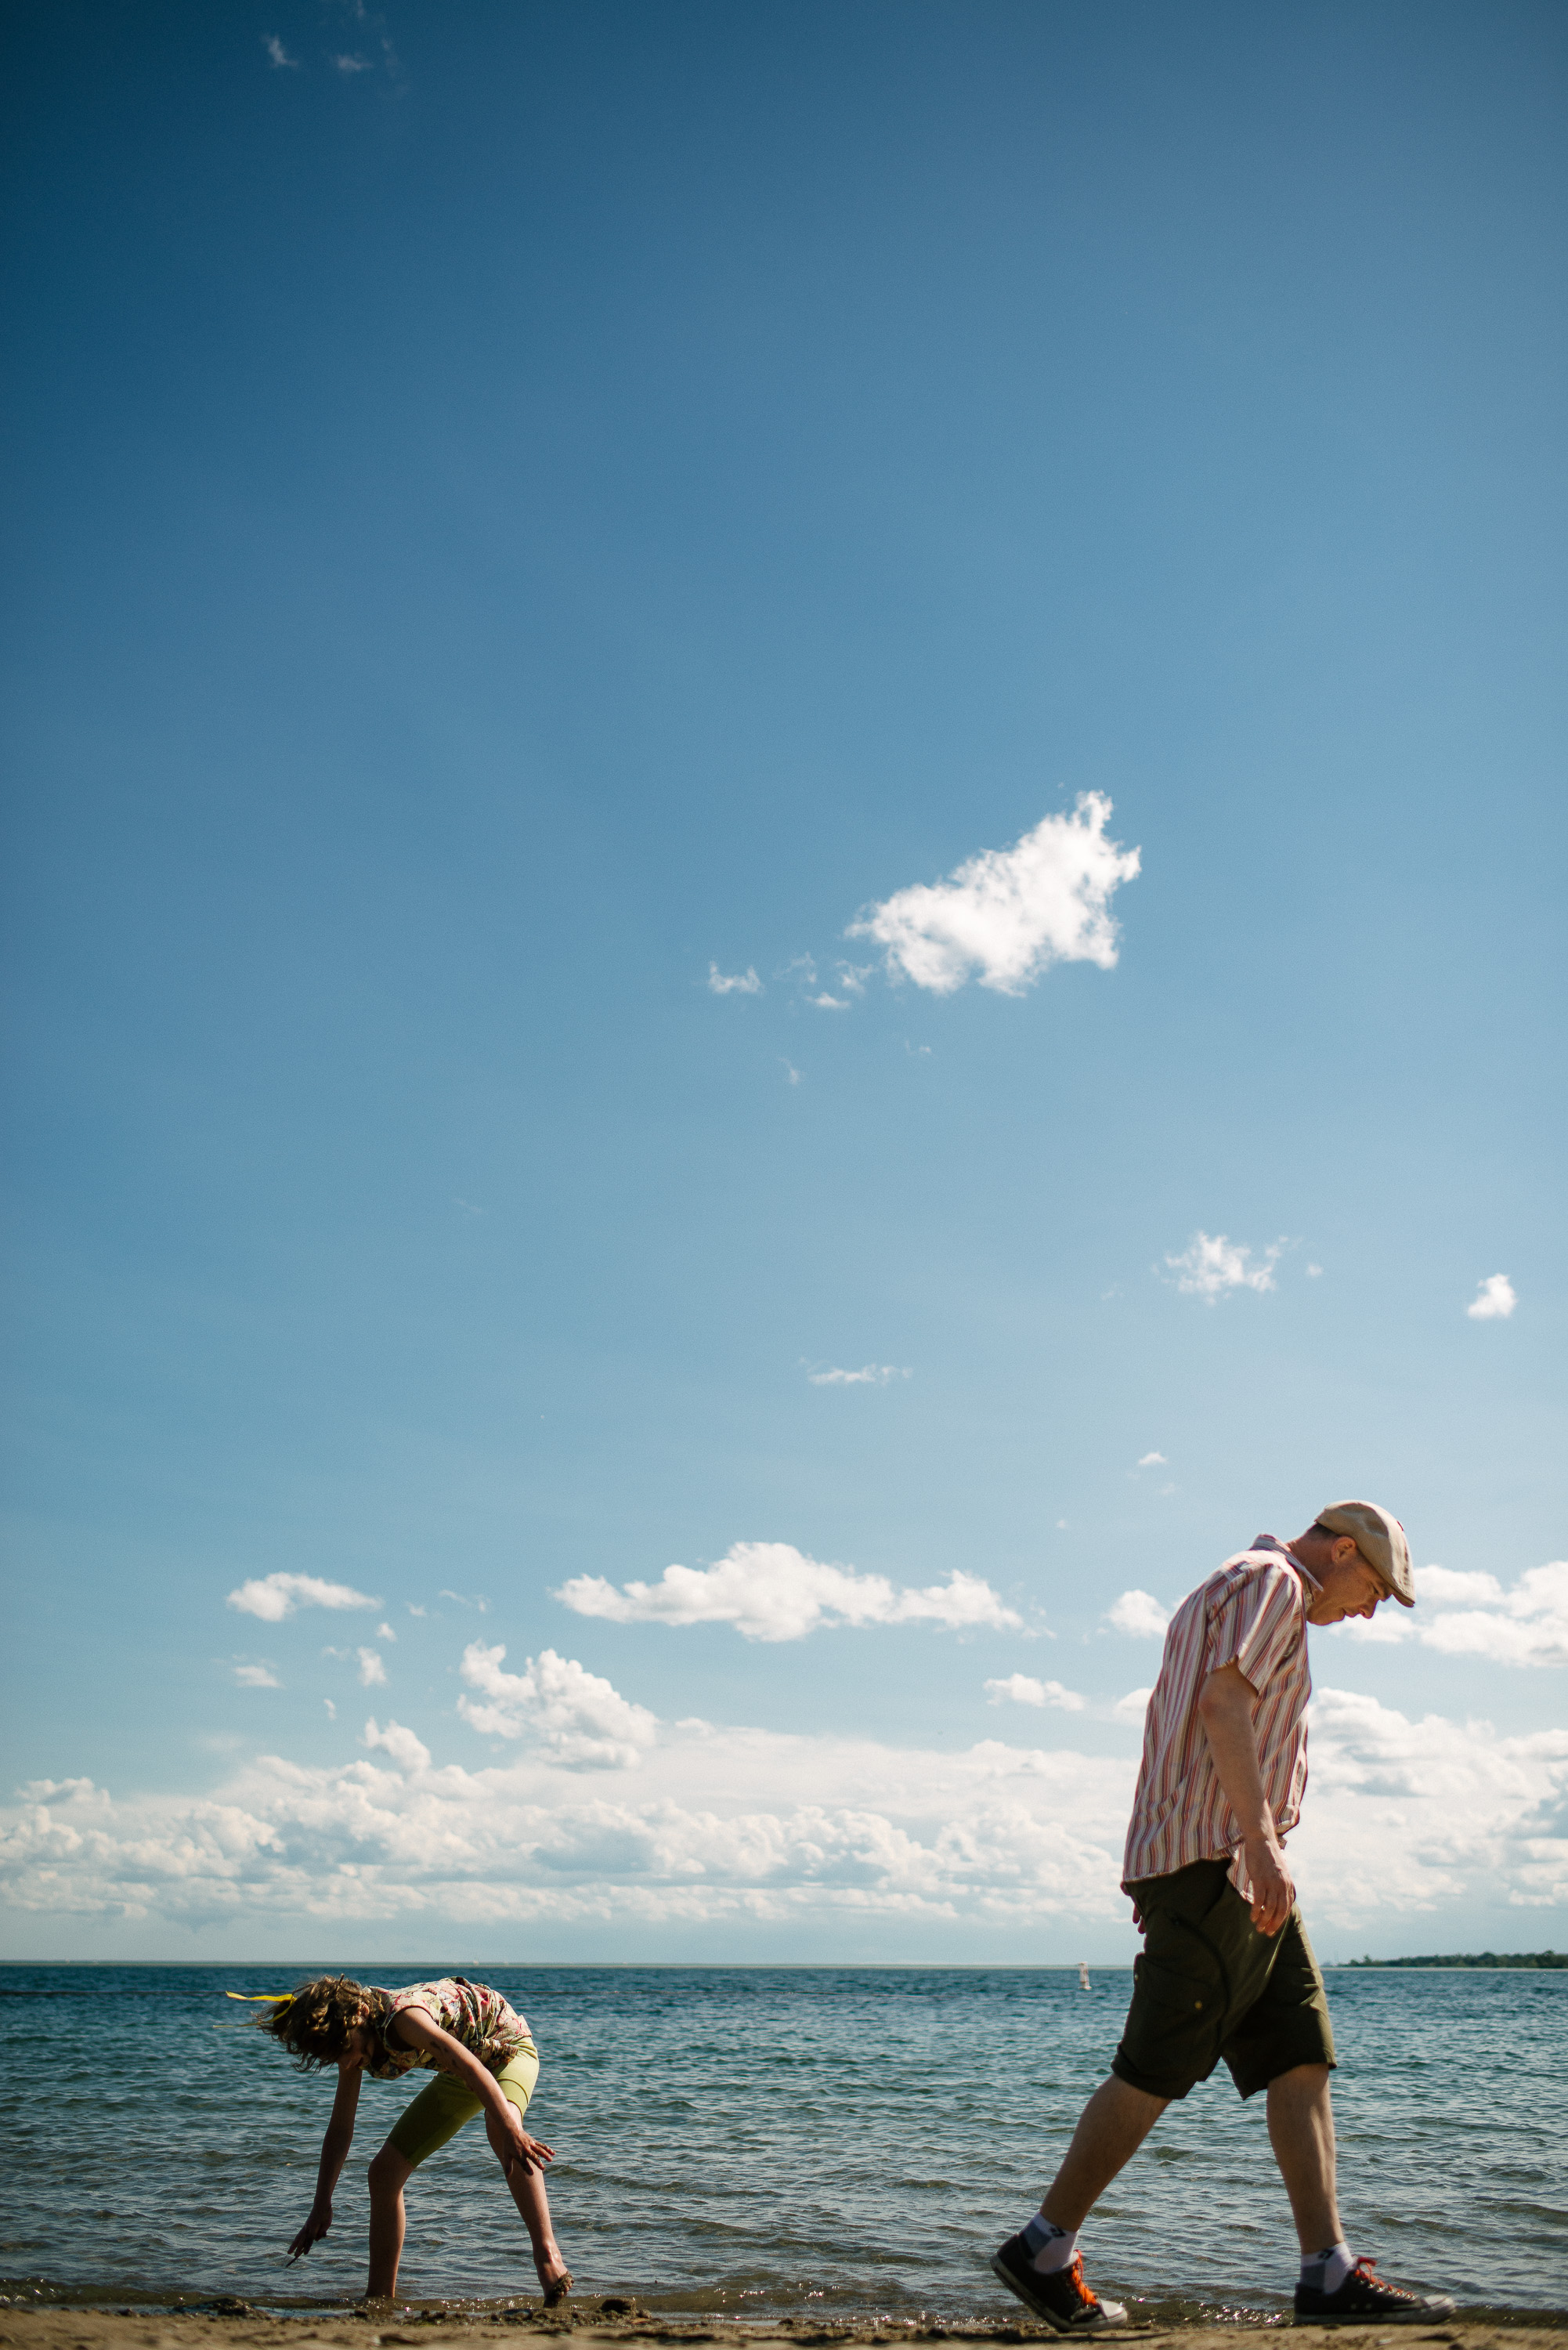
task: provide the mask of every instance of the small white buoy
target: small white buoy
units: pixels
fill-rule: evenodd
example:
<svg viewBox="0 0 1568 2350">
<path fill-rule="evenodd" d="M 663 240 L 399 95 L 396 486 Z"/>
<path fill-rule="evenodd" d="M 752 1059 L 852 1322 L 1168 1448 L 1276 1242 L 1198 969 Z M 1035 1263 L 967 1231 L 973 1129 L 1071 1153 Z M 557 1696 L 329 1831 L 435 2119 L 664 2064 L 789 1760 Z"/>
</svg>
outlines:
<svg viewBox="0 0 1568 2350">
<path fill-rule="evenodd" d="M 1080 1988 L 1087 1989 L 1091 1987 L 1089 1972 L 1086 1962 L 1080 1961 L 1078 1972 Z"/>
</svg>

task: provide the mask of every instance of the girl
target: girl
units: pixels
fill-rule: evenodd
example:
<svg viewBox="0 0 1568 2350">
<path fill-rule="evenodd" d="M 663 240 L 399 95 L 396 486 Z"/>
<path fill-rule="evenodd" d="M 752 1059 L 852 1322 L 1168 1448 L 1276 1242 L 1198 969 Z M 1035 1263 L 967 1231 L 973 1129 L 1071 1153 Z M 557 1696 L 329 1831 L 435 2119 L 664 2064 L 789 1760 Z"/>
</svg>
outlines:
<svg viewBox="0 0 1568 2350">
<path fill-rule="evenodd" d="M 315 1979 L 270 2006 L 256 2024 L 294 2054 L 302 2070 L 337 2066 L 338 2083 L 322 2148 L 316 2195 L 309 2216 L 289 2246 L 290 2259 L 305 2256 L 332 2226 L 332 2194 L 351 2145 L 362 2075 L 392 2080 L 422 2066 L 439 2075 L 408 2105 L 369 2168 L 370 2210 L 368 2300 L 393 2296 L 405 2231 L 404 2185 L 414 2168 L 479 2113 L 527 2230 L 546 2308 L 564 2302 L 573 2283 L 553 2232 L 542 2171 L 554 2151 L 528 2135 L 522 2123 L 539 2071 L 538 2055 L 525 2022 L 496 1991 L 455 1976 L 424 1982 L 393 1993 L 339 1976 Z"/>
</svg>

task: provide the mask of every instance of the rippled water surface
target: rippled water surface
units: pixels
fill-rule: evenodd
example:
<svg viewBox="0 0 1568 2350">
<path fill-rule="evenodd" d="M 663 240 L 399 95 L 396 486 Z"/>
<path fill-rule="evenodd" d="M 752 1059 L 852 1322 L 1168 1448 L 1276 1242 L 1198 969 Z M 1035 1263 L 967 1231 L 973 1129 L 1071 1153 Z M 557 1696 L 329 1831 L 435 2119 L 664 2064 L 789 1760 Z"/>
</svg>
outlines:
<svg viewBox="0 0 1568 2350">
<path fill-rule="evenodd" d="M 364 1980 L 398 1984 L 455 1968 L 495 1983 L 531 2021 L 544 2064 L 529 2125 L 557 2149 L 550 2190 L 559 2234 L 582 2293 L 631 2292 L 665 2309 L 1016 2315 L 984 2268 L 990 2250 L 1032 2210 L 1116 2042 L 1131 1978 L 1107 1970 L 1083 1991 L 1074 1971 L 465 1968 L 450 1962 L 354 1969 Z M 299 2270 L 284 2268 L 281 2251 L 307 2212 L 334 2076 L 300 2076 L 273 2044 L 236 2025 L 224 1989 L 279 1990 L 310 1969 L 0 1967 L 0 2038 L 9 2192 L 0 2206 L 0 2277 L 94 2296 L 233 2293 L 274 2303 L 354 2297 L 364 2286 L 365 2163 L 419 2084 L 367 2083 L 332 2235 Z M 1568 1972 L 1334 1972 L 1328 1979 L 1342 2068 L 1334 2079 L 1343 2203 L 1351 2241 L 1391 2274 L 1477 2304 L 1568 2305 Z M 1294 2241 L 1258 2100 L 1242 2107 L 1222 2069 L 1163 2121 L 1090 2221 L 1084 2243 L 1092 2282 L 1131 2297 L 1278 2311 L 1295 2280 Z M 401 2290 L 412 2299 L 534 2293 L 526 2241 L 477 2123 L 414 2177 Z"/>
</svg>

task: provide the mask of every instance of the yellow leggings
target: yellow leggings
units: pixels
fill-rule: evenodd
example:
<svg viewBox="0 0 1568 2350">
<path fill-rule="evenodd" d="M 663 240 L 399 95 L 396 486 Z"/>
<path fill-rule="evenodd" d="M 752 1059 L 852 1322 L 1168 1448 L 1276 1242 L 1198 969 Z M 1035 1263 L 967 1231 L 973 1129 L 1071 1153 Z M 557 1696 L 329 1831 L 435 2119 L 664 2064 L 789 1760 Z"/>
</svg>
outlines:
<svg viewBox="0 0 1568 2350">
<path fill-rule="evenodd" d="M 438 2074 L 405 2108 L 386 2141 L 416 2168 L 484 2109 L 482 2100 L 451 2074 Z M 535 2045 L 529 2040 L 523 2042 L 494 2077 L 504 2096 L 524 2117 L 538 2074 L 539 2060 Z"/>
</svg>

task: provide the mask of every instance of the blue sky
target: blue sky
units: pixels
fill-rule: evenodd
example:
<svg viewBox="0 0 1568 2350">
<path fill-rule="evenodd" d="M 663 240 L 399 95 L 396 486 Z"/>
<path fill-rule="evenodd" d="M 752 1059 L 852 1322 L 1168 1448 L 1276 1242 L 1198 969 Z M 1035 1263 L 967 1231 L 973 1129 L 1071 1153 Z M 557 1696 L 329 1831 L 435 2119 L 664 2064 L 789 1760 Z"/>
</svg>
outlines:
<svg viewBox="0 0 1568 2350">
<path fill-rule="evenodd" d="M 1563 1348 L 1564 20 L 1551 7 L 829 5 L 58 7 L 13 17 L 6 90 L 9 482 L 6 1278 L 6 1947 L 17 1953 L 1058 1960 L 1131 1949 L 1116 1866 L 1156 1638 L 1127 1591 L 1168 1607 L 1228 1553 L 1347 1493 L 1396 1508 L 1431 1580 L 1404 1638 L 1319 1638 L 1317 1773 L 1296 1849 L 1320 1948 L 1542 1947 L 1568 1929 Z M 898 945 L 973 918 L 978 954 L 921 970 Z M 1087 838 L 1076 932 L 1050 889 Z"/>
</svg>

